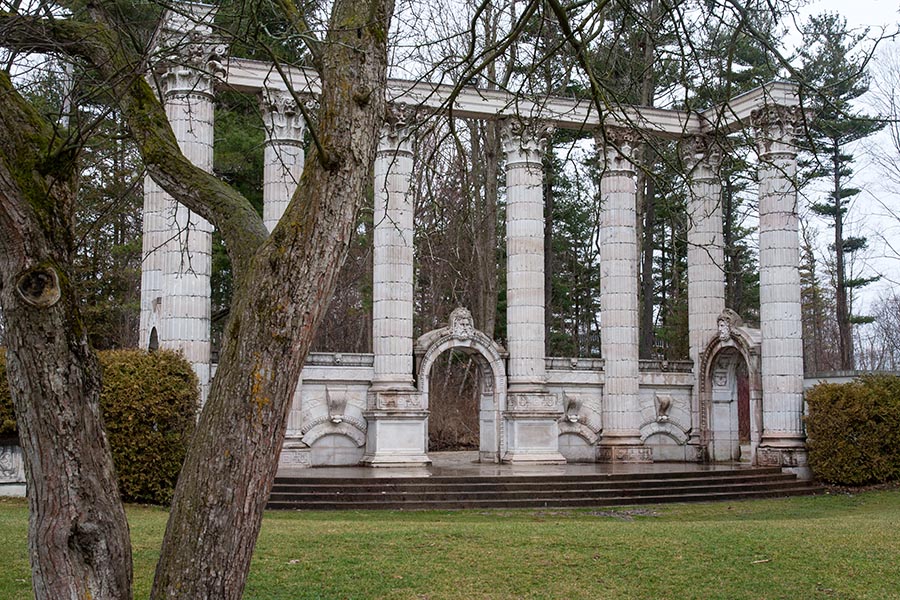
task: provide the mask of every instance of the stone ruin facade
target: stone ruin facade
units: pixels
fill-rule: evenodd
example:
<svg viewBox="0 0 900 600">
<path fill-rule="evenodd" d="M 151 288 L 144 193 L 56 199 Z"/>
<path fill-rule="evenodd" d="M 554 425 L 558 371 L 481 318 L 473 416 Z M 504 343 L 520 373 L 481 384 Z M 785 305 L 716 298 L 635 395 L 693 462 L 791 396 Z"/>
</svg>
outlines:
<svg viewBox="0 0 900 600">
<path fill-rule="evenodd" d="M 430 366 L 440 354 L 454 348 L 474 357 L 481 371 L 479 459 L 490 462 L 517 463 L 696 461 L 737 461 L 783 467 L 807 475 L 803 413 L 803 389 L 795 130 L 800 115 L 796 88 L 778 81 L 701 114 L 639 107 L 599 115 L 591 103 L 551 97 L 537 105 L 499 92 L 465 88 L 453 102 L 454 117 L 501 120 L 506 157 L 507 347 L 477 330 L 467 310 L 456 309 L 447 326 L 413 339 L 413 206 L 408 192 L 413 168 L 412 137 L 417 117 L 441 109 L 450 87 L 391 79 L 387 91 L 390 107 L 376 157 L 372 354 L 311 353 L 295 393 L 281 464 L 294 467 L 325 465 L 415 466 L 427 464 Z M 219 86 L 258 95 L 265 125 L 264 220 L 270 229 L 276 225 L 296 186 L 304 163 L 304 110 L 296 101 L 313 101 L 319 85 L 314 73 L 286 68 L 292 91 L 268 63 L 225 57 L 211 35 L 212 6 L 190 5 L 194 15 L 171 18 L 167 32 L 174 59 L 157 66 L 167 113 L 184 154 L 203 169 L 212 170 L 214 96 Z M 593 132 L 603 169 L 600 183 L 601 359 L 545 358 L 542 147 L 551 127 Z M 634 151 L 647 135 L 680 141 L 689 189 L 688 275 L 690 361 L 645 361 L 638 358 L 638 250 Z M 210 349 L 211 224 L 178 205 L 149 178 L 145 183 L 140 345 L 180 349 L 195 368 L 205 399 L 213 371 Z M 759 151 L 760 330 L 748 328 L 725 306 L 724 259 L 718 136 L 740 130 L 753 131 Z"/>
</svg>

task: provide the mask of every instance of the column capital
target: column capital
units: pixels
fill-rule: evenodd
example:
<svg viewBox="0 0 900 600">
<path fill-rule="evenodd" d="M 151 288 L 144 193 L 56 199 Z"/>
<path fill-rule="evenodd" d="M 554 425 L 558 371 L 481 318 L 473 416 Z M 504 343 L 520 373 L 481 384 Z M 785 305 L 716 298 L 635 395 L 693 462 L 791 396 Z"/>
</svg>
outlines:
<svg viewBox="0 0 900 600">
<path fill-rule="evenodd" d="M 224 64 L 228 48 L 221 39 L 213 34 L 212 25 L 216 9 L 212 6 L 200 4 L 186 4 L 184 10 L 179 12 L 169 11 L 165 16 L 158 47 L 161 58 L 158 62 L 162 65 L 161 84 L 164 97 L 179 95 L 194 94 L 212 97 L 213 79 L 224 76 L 226 71 Z"/>
<path fill-rule="evenodd" d="M 517 165 L 540 164 L 549 137 L 555 128 L 547 122 L 535 120 L 509 117 L 501 120 L 501 135 L 504 148 L 507 155 L 507 167 L 513 167 Z"/>
<path fill-rule="evenodd" d="M 420 109 L 414 105 L 393 103 L 386 106 L 384 122 L 380 131 L 379 143 L 377 153 L 402 154 L 412 155 L 412 131 L 418 121 Z"/>
<path fill-rule="evenodd" d="M 696 135 L 680 139 L 680 149 L 686 177 L 695 182 L 706 182 L 715 180 L 720 168 L 723 154 L 721 144 L 715 137 L 707 135 Z"/>
<path fill-rule="evenodd" d="M 795 158 L 797 154 L 796 138 L 798 129 L 802 122 L 803 117 L 802 108 L 796 105 L 792 106 L 769 104 L 751 111 L 751 121 L 755 130 L 758 150 L 761 160 L 768 161 L 779 158 L 790 159 Z"/>
<path fill-rule="evenodd" d="M 263 119 L 266 136 L 266 143 L 272 143 L 296 145 L 301 145 L 305 128 L 305 121 L 297 104 L 297 98 L 287 90 L 265 89 L 261 92 L 260 103 L 260 108 Z"/>
<path fill-rule="evenodd" d="M 595 130 L 595 142 L 602 165 L 604 174 L 635 174 L 634 160 L 636 152 L 642 141 L 640 134 L 633 129 L 625 127 L 605 126 Z"/>
</svg>

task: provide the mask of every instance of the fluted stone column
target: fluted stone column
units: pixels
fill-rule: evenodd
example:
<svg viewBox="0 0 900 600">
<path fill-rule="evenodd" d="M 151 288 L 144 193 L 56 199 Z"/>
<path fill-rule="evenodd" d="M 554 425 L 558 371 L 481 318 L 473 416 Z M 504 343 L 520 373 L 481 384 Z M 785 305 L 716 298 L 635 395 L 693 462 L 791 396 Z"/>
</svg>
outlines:
<svg viewBox="0 0 900 600">
<path fill-rule="evenodd" d="M 263 211 L 263 221 L 270 233 L 282 216 L 298 185 L 304 166 L 305 154 L 302 146 L 305 124 L 301 113 L 292 94 L 284 90 L 264 90 L 261 102 L 261 110 L 266 133 L 264 152 Z"/>
<path fill-rule="evenodd" d="M 376 387 L 386 389 L 413 389 L 413 212 L 412 197 L 409 191 L 413 160 L 410 130 L 404 119 L 409 116 L 396 112 L 396 121 L 384 126 L 376 156 L 374 180 L 373 316 L 374 383 Z"/>
<path fill-rule="evenodd" d="M 506 424 L 506 451 L 502 461 L 514 463 L 562 463 L 566 460 L 560 453 L 558 420 L 562 413 L 557 398 L 546 391 L 545 329 L 543 169 L 542 158 L 549 127 L 540 123 L 510 120 L 505 122 L 502 130 L 506 161 L 507 299 L 508 385 Z"/>
<path fill-rule="evenodd" d="M 375 162 L 374 185 L 373 320 L 374 378 L 369 392 L 366 416 L 368 423 L 366 453 L 362 461 L 372 466 L 405 466 L 430 464 L 427 454 L 427 410 L 413 384 L 413 206 L 409 191 L 413 160 L 410 124 L 414 116 L 414 109 L 398 105 L 391 108 L 382 131 Z"/>
<path fill-rule="evenodd" d="M 687 200 L 688 235 L 688 308 L 690 355 L 695 365 L 699 365 L 699 355 L 716 331 L 718 317 L 725 308 L 724 246 L 722 206 L 722 187 L 718 172 L 721 160 L 720 150 L 710 140 L 693 138 L 683 148 L 685 165 L 688 169 L 689 192 Z"/>
<path fill-rule="evenodd" d="M 760 465 L 776 465 L 793 469 L 801 475 L 808 475 L 805 437 L 802 424 L 803 402 L 803 360 L 800 281 L 799 271 L 798 196 L 796 184 L 797 152 L 794 140 L 795 130 L 800 118 L 800 107 L 771 105 L 752 112 L 759 152 L 759 239 L 761 350 L 763 429 L 757 460 Z"/>
<path fill-rule="evenodd" d="M 682 148 L 684 165 L 688 172 L 689 192 L 687 200 L 688 236 L 687 260 L 688 264 L 688 317 L 690 357 L 693 362 L 694 384 L 692 403 L 692 423 L 700 423 L 700 402 L 701 354 L 717 329 L 717 319 L 725 307 L 724 246 L 722 204 L 722 189 L 719 171 L 721 160 L 721 152 L 712 139 L 695 137 L 686 140 Z M 691 438 L 697 444 L 699 440 L 699 427 L 694 426 Z"/>
<path fill-rule="evenodd" d="M 298 185 L 303 171 L 305 155 L 302 143 L 305 127 L 305 122 L 294 96 L 285 89 L 263 89 L 260 99 L 260 109 L 265 131 L 263 187 L 263 221 L 269 233 L 275 228 L 289 204 Z M 309 448 L 302 440 L 303 417 L 299 383 L 288 418 L 288 424 L 279 460 L 281 466 L 292 468 L 309 466 Z"/>
<path fill-rule="evenodd" d="M 604 462 L 651 462 L 653 449 L 642 447 L 639 430 L 641 417 L 639 397 L 638 298 L 638 255 L 635 169 L 632 160 L 638 141 L 630 130 L 607 128 L 596 137 L 603 170 L 600 183 L 601 202 L 599 235 L 601 327 L 601 349 L 604 360 L 603 432 L 598 450 L 598 460 Z"/>
<path fill-rule="evenodd" d="M 148 287 L 142 293 L 141 343 L 148 346 L 155 328 L 159 347 L 180 350 L 192 366 L 200 382 L 201 403 L 207 398 L 210 378 L 210 324 L 211 224 L 177 203 L 151 181 L 145 188 L 145 209 L 148 215 L 144 228 L 146 237 L 144 241 L 146 272 L 141 279 Z M 194 164 L 211 173 L 213 165 L 213 75 L 223 71 L 220 60 L 225 47 L 216 43 L 210 35 L 214 8 L 206 5 L 186 5 L 189 13 L 169 13 L 163 35 L 163 46 L 167 52 L 169 65 L 160 77 L 166 113 L 182 152 Z"/>
</svg>

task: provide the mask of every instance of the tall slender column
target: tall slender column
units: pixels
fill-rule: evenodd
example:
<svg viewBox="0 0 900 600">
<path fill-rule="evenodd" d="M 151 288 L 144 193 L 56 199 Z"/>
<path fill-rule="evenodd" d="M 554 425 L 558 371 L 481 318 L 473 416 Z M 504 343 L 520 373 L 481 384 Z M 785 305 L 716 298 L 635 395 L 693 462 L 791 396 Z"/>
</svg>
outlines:
<svg viewBox="0 0 900 600">
<path fill-rule="evenodd" d="M 505 455 L 501 457 L 507 463 L 560 463 L 566 460 L 559 452 L 557 421 L 562 412 L 557 398 L 546 391 L 545 328 L 543 168 L 542 159 L 549 128 L 543 123 L 508 120 L 502 129 L 506 161 L 507 298 L 508 380 L 509 384 Z"/>
<path fill-rule="evenodd" d="M 545 310 L 543 176 L 542 160 L 546 130 L 510 122 L 504 127 L 503 138 L 507 159 L 506 166 L 507 292 L 507 331 L 509 358 L 509 391 L 543 391 L 546 382 L 545 351 Z"/>
<path fill-rule="evenodd" d="M 643 447 L 640 436 L 638 321 L 638 256 L 635 167 L 632 162 L 638 141 L 628 129 L 607 128 L 596 138 L 603 168 L 600 184 L 601 202 L 599 235 L 601 326 L 601 349 L 604 360 L 604 382 L 603 433 L 598 451 L 598 460 L 605 462 L 651 462 L 653 449 Z"/>
<path fill-rule="evenodd" d="M 720 152 L 710 139 L 692 138 L 684 147 L 684 164 L 689 170 L 689 194 L 687 200 L 688 236 L 688 310 L 690 355 L 695 364 L 699 366 L 699 355 L 709 340 L 716 333 L 717 319 L 725 307 L 724 245 L 721 197 L 722 189 L 718 173 L 721 160 Z"/>
<path fill-rule="evenodd" d="M 373 313 L 374 385 L 388 389 L 412 389 L 413 371 L 413 207 L 409 191 L 413 162 L 409 128 L 402 115 L 397 113 L 396 120 L 383 128 L 375 163 L 374 186 Z"/>
<path fill-rule="evenodd" d="M 413 384 L 413 206 L 409 191 L 413 162 L 410 124 L 415 115 L 413 109 L 395 105 L 390 111 L 381 135 L 375 163 L 374 184 L 373 329 L 374 377 L 368 396 L 368 409 L 365 414 L 368 423 L 366 451 L 362 462 L 371 466 L 410 466 L 430 464 L 427 454 L 427 409 Z"/>
<path fill-rule="evenodd" d="M 293 95 L 284 90 L 264 90 L 261 105 L 261 110 L 266 133 L 266 139 L 264 151 L 263 214 L 264 224 L 271 233 L 283 214 L 297 187 L 304 167 L 305 154 L 302 146 L 305 123 Z"/>
<path fill-rule="evenodd" d="M 692 423 L 700 423 L 700 402 L 701 354 L 717 329 L 717 319 L 725 307 L 724 246 L 722 204 L 722 189 L 719 173 L 721 151 L 710 138 L 694 137 L 686 140 L 682 148 L 684 165 L 688 172 L 689 192 L 687 200 L 688 236 L 687 260 L 688 264 L 688 318 L 690 357 L 693 363 L 694 385 L 692 400 Z M 699 427 L 694 426 L 691 437 L 694 443 L 699 443 Z"/>
<path fill-rule="evenodd" d="M 207 398 L 210 376 L 210 322 L 211 224 L 177 203 L 149 179 L 145 191 L 145 209 L 149 217 L 145 221 L 145 272 L 142 277 L 142 294 L 141 343 L 149 347 L 155 330 L 159 347 L 180 350 L 192 366 L 199 379 L 202 403 Z M 187 12 L 168 14 L 162 43 L 169 56 L 169 65 L 160 77 L 166 113 L 182 152 L 194 164 L 211 173 L 213 164 L 213 75 L 222 71 L 220 59 L 225 47 L 215 43 L 210 34 L 214 8 L 206 5 L 188 5 Z"/>
<path fill-rule="evenodd" d="M 793 469 L 802 475 L 807 475 L 805 440 L 802 424 L 803 400 L 803 376 L 800 277 L 799 272 L 798 196 L 796 184 L 797 152 L 794 140 L 796 126 L 801 116 L 799 107 L 771 105 L 752 112 L 752 120 L 756 129 L 759 154 L 759 243 L 762 395 L 763 409 L 763 433 L 756 460 L 763 465 L 777 465 Z"/>
</svg>

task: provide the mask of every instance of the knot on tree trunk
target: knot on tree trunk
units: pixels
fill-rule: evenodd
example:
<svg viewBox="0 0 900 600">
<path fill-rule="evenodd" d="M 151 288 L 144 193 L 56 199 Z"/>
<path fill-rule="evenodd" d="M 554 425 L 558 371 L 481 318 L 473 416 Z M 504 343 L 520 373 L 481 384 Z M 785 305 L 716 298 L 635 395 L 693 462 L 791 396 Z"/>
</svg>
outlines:
<svg viewBox="0 0 900 600">
<path fill-rule="evenodd" d="M 41 265 L 26 271 L 18 277 L 16 289 L 23 300 L 29 305 L 40 308 L 48 308 L 57 303 L 61 296 L 59 277 L 55 269 L 46 265 Z"/>
</svg>

